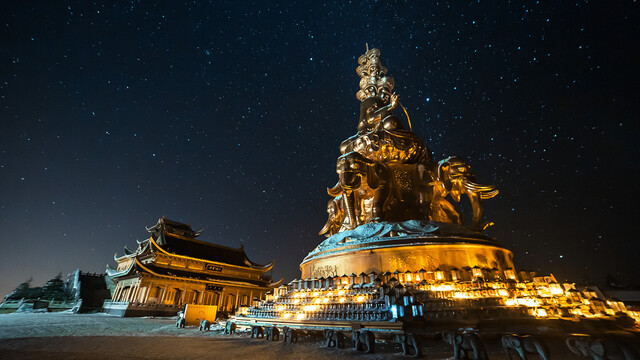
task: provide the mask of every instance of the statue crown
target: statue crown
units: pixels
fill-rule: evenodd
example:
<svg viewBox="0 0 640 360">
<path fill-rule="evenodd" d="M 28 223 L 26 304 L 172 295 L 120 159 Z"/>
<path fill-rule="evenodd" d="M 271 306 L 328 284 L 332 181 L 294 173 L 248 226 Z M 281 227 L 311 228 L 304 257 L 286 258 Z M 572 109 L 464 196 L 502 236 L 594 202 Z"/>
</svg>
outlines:
<svg viewBox="0 0 640 360">
<path fill-rule="evenodd" d="M 360 88 L 356 95 L 358 100 L 363 101 L 368 98 L 377 96 L 386 101 L 391 94 L 394 86 L 394 78 L 387 76 L 387 68 L 382 65 L 380 59 L 380 50 L 376 48 L 373 49 L 369 49 L 359 57 L 358 61 L 359 65 L 356 70 L 361 79 L 359 84 Z"/>
</svg>

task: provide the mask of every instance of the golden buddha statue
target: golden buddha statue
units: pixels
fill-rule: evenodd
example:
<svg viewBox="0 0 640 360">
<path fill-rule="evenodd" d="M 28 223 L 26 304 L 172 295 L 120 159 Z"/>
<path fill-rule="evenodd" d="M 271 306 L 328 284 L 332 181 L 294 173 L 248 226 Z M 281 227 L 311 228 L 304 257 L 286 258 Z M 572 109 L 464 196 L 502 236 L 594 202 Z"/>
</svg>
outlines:
<svg viewBox="0 0 640 360">
<path fill-rule="evenodd" d="M 491 222 L 482 223 L 480 200 L 490 198 L 498 194 L 494 187 L 476 184 L 468 166 L 459 158 L 449 158 L 437 164 L 432 161 L 430 152 L 418 135 L 405 128 L 393 112 L 399 104 L 398 97 L 393 91 L 394 79 L 387 75 L 387 69 L 380 63 L 380 49 L 368 49 L 358 60 L 359 65 L 356 71 L 361 78 L 356 96 L 361 102 L 357 133 L 342 142 L 336 170 L 339 176 L 337 184 L 327 192 L 334 198 L 329 202 L 327 210 L 329 218 L 320 233 L 329 236 L 372 222 L 402 222 L 411 220 L 447 222 L 461 225 L 460 216 L 446 196 L 459 203 L 461 194 L 466 194 L 472 203 L 473 213 L 473 229 L 482 230 Z"/>
<path fill-rule="evenodd" d="M 393 91 L 394 81 L 380 61 L 380 50 L 368 49 L 358 60 L 357 72 L 360 78 L 360 88 L 355 97 L 361 102 L 356 133 L 341 143 L 339 156 L 336 163 L 337 183 L 326 191 L 332 197 L 327 206 L 328 218 L 320 233 L 328 237 L 308 254 L 300 265 L 303 278 L 326 276 L 328 268 L 333 275 L 359 273 L 427 270 L 481 267 L 494 267 L 501 270 L 513 268 L 512 254 L 496 241 L 483 235 L 482 231 L 492 223 L 482 219 L 482 201 L 496 196 L 498 192 L 494 186 L 477 184 L 469 166 L 460 157 L 449 157 L 438 162 L 433 161 L 429 150 L 421 138 L 413 132 L 407 114 L 408 130 L 393 112 L 399 107 L 404 108 Z M 465 226 L 455 204 L 462 200 L 463 194 L 470 200 L 472 213 L 470 225 Z"/>
</svg>

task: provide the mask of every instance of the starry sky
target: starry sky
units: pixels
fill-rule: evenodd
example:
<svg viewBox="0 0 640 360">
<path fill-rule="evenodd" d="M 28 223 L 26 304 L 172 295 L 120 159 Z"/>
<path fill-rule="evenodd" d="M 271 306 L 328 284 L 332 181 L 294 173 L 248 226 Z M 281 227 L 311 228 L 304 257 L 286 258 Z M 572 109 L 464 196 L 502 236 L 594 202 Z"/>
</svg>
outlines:
<svg viewBox="0 0 640 360">
<path fill-rule="evenodd" d="M 83 271 L 102 272 L 124 245 L 134 248 L 160 216 L 192 224 L 193 229 L 205 229 L 200 239 L 235 247 L 243 245 L 251 260 L 264 263 L 276 259 L 273 277 L 298 278 L 300 261 L 324 238 L 317 234 L 326 220 L 327 187 L 336 184 L 335 163 L 340 142 L 356 132 L 359 104 L 354 94 L 358 91 L 357 60 L 366 46 L 381 48 L 381 60 L 397 83 L 395 89 L 411 118 L 414 131 L 423 138 L 437 160 L 453 155 L 464 156 L 482 183 L 496 183 L 501 194 L 485 203 L 485 216 L 497 224 L 487 232 L 514 252 L 516 268 L 555 274 L 561 280 L 603 282 L 607 273 L 626 283 L 637 283 L 640 248 L 634 223 L 640 219 L 635 190 L 639 183 L 640 31 L 637 1 L 614 1 L 438 1 L 170 2 L 5 1 L 0 4 L 0 275 L 0 292 L 2 296 L 30 277 L 38 287 L 59 272 Z"/>
</svg>

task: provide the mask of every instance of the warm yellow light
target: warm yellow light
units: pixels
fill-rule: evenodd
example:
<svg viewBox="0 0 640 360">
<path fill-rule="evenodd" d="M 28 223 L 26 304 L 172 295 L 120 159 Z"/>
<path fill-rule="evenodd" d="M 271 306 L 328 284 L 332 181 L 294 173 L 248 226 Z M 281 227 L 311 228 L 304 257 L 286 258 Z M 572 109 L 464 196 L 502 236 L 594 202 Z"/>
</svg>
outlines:
<svg viewBox="0 0 640 360">
<path fill-rule="evenodd" d="M 344 290 L 340 290 L 338 293 L 339 296 L 341 296 L 345 293 Z"/>
<path fill-rule="evenodd" d="M 543 317 L 549 316 L 548 315 L 545 309 L 541 308 L 536 310 L 536 316 Z"/>
<path fill-rule="evenodd" d="M 318 304 L 321 303 L 322 299 L 318 298 L 317 298 L 313 301 Z"/>
<path fill-rule="evenodd" d="M 300 297 L 306 297 L 307 294 L 305 293 L 300 293 Z"/>
<path fill-rule="evenodd" d="M 415 280 L 416 282 L 420 282 L 421 280 L 419 276 L 420 275 L 416 275 L 416 279 Z"/>
<path fill-rule="evenodd" d="M 278 305 L 276 309 L 277 311 L 281 311 L 284 310 L 285 306 L 283 305 Z"/>
<path fill-rule="evenodd" d="M 437 280 L 441 280 L 443 279 L 443 275 L 442 272 L 439 271 L 435 273 L 436 277 Z"/>
<path fill-rule="evenodd" d="M 283 316 L 284 319 L 287 319 L 291 317 L 292 315 L 292 313 L 284 313 Z"/>
<path fill-rule="evenodd" d="M 609 315 L 615 315 L 615 311 L 612 309 L 607 308 L 606 310 L 605 308 L 605 312 Z"/>
<path fill-rule="evenodd" d="M 407 282 L 411 281 L 412 277 L 411 274 L 406 274 L 406 280 Z"/>
<path fill-rule="evenodd" d="M 303 307 L 303 310 L 306 311 L 310 312 L 315 311 L 317 310 L 318 306 L 314 305 L 307 305 Z"/>
<path fill-rule="evenodd" d="M 340 301 L 341 303 L 346 301 L 346 298 L 342 297 L 339 299 L 339 303 Z"/>
<path fill-rule="evenodd" d="M 357 297 L 356 300 L 358 302 L 363 302 L 365 299 L 366 298 L 362 295 L 361 295 Z"/>
<path fill-rule="evenodd" d="M 323 298 L 322 301 L 322 303 L 328 303 L 329 301 L 329 299 L 327 298 Z"/>
<path fill-rule="evenodd" d="M 562 288 L 559 284 L 551 284 L 550 287 L 550 291 L 552 295 L 563 295 L 564 293 L 563 289 Z"/>
<path fill-rule="evenodd" d="M 433 285 L 432 287 L 432 291 L 452 291 L 456 289 L 451 285 Z"/>
<path fill-rule="evenodd" d="M 314 292 L 313 295 L 315 297 L 317 297 L 319 293 L 318 292 Z"/>
<path fill-rule="evenodd" d="M 513 299 L 506 299 L 505 304 L 508 306 L 514 306 L 516 305 L 516 301 Z"/>
<path fill-rule="evenodd" d="M 530 307 L 535 307 L 539 305 L 538 301 L 536 299 L 530 298 L 519 298 L 515 300 L 518 305 L 522 305 Z"/>
<path fill-rule="evenodd" d="M 509 292 L 507 290 L 503 289 L 499 289 L 498 291 L 498 295 L 501 297 L 505 297 L 509 296 Z"/>
<path fill-rule="evenodd" d="M 304 319 L 305 315 L 304 313 L 298 313 L 296 316 L 297 319 L 299 320 Z"/>
<path fill-rule="evenodd" d="M 329 292 L 325 295 L 329 297 L 333 296 L 333 293 L 332 292 Z"/>
<path fill-rule="evenodd" d="M 294 299 L 294 304 L 298 304 L 300 301 L 300 299 Z"/>
</svg>

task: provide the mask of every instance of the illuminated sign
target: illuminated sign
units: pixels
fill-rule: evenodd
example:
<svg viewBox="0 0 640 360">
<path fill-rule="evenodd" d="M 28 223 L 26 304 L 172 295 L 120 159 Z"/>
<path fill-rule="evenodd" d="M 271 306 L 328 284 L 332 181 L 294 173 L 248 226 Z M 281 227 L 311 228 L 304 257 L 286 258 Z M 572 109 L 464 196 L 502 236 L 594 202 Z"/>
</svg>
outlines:
<svg viewBox="0 0 640 360">
<path fill-rule="evenodd" d="M 222 286 L 218 286 L 211 284 L 206 284 L 206 290 L 209 291 L 222 291 L 223 289 L 223 287 Z"/>
<path fill-rule="evenodd" d="M 222 271 L 222 267 L 209 264 L 206 264 L 205 270 L 210 271 L 216 272 L 220 272 Z"/>
</svg>

